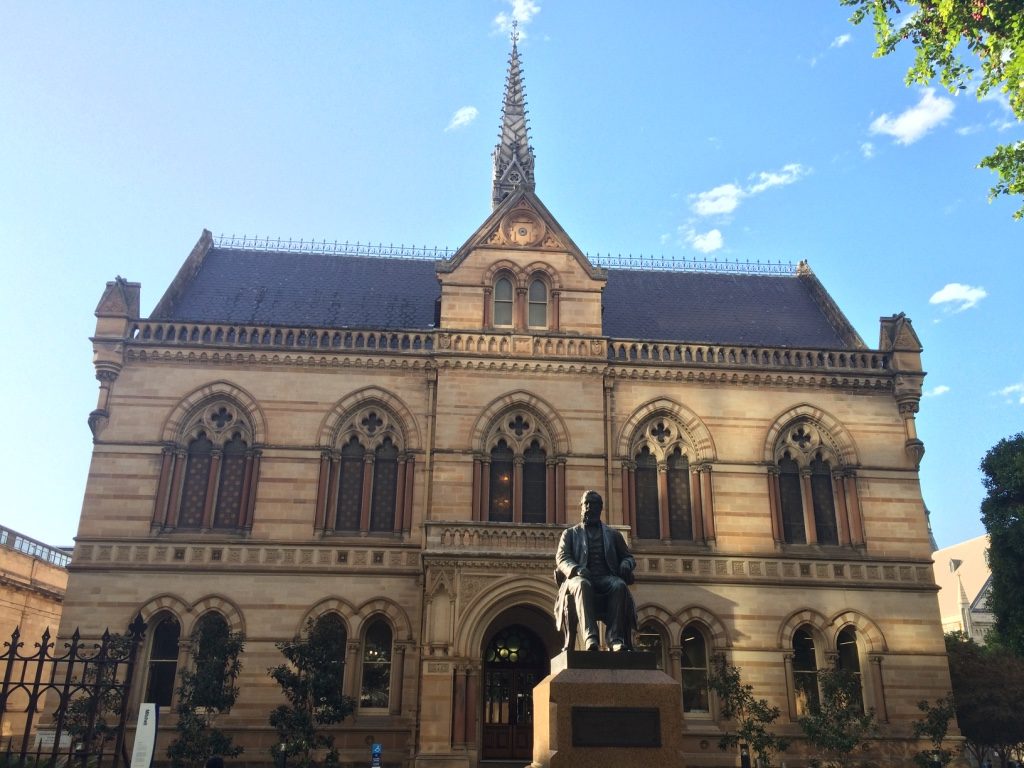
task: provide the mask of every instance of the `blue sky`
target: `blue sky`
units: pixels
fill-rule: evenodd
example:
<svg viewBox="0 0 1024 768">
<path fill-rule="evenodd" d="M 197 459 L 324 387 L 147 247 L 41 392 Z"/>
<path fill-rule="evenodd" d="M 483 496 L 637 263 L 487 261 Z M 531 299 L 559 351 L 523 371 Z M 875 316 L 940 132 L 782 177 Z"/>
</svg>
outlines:
<svg viewBox="0 0 1024 768">
<path fill-rule="evenodd" d="M 507 22 L 519 16 L 539 196 L 586 252 L 796 262 L 805 258 L 869 345 L 877 345 L 879 316 L 906 311 L 925 345 L 926 391 L 917 425 L 928 450 L 921 468 L 923 492 L 940 546 L 980 534 L 980 458 L 993 443 L 1024 428 L 1024 353 L 1021 330 L 1023 224 L 1010 219 L 1019 201 L 985 202 L 993 176 L 975 165 L 996 143 L 1024 138 L 1003 101 L 903 86 L 910 50 L 876 60 L 871 29 L 851 26 L 838 2 L 639 3 L 627 10 L 619 3 L 555 0 L 454 0 L 450 2 L 302 2 L 6 3 L 0 37 L 0 249 L 7 284 L 0 310 L 6 433 L 0 449 L 0 522 L 51 544 L 70 543 L 75 532 L 92 447 L 86 417 L 97 401 L 89 340 L 104 283 L 117 275 L 142 283 L 142 313 L 149 313 L 204 228 L 220 233 L 457 247 L 490 211 L 490 154 L 496 139 L 508 48 Z"/>
</svg>

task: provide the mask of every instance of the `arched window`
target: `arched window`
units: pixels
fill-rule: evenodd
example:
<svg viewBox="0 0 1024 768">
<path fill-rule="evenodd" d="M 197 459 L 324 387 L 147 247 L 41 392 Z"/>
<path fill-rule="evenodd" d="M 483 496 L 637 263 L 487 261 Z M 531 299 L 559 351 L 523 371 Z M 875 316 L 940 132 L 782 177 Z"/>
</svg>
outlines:
<svg viewBox="0 0 1024 768">
<path fill-rule="evenodd" d="M 500 440 L 491 451 L 490 476 L 490 520 L 496 522 L 511 522 L 513 518 L 513 506 L 512 487 L 514 454 L 512 450 L 504 440 Z"/>
<path fill-rule="evenodd" d="M 486 452 L 481 466 L 474 466 L 473 504 L 475 510 L 480 510 L 478 520 L 503 523 L 525 523 L 540 524 L 554 521 L 554 478 L 557 461 L 549 460 L 551 441 L 546 431 L 534 414 L 523 409 L 514 409 L 504 413 L 493 422 L 485 440 Z"/>
<path fill-rule="evenodd" d="M 693 540 L 693 532 L 690 493 L 690 475 L 689 462 L 678 446 L 668 457 L 667 466 L 667 483 L 669 510 L 670 533 L 672 540 Z"/>
<path fill-rule="evenodd" d="M 153 521 L 153 532 L 173 529 L 234 531 L 247 530 L 251 525 L 259 463 L 259 450 L 253 448 L 253 439 L 249 417 L 232 400 L 217 398 L 196 409 L 183 422 L 185 426 L 176 439 L 177 445 L 164 448 L 157 488 Z"/>
<path fill-rule="evenodd" d="M 665 650 L 667 646 L 662 628 L 655 621 L 648 621 L 641 626 L 637 634 L 636 650 L 648 652 L 655 654 L 656 665 L 659 670 L 665 671 L 667 668 L 665 654 Z"/>
<path fill-rule="evenodd" d="M 316 509 L 316 529 L 326 533 L 395 534 L 410 530 L 414 458 L 403 451 L 404 433 L 396 417 L 385 407 L 375 403 L 345 414 L 340 420 L 341 427 L 334 439 L 335 448 L 322 454 Z"/>
<path fill-rule="evenodd" d="M 494 303 L 493 322 L 495 326 L 513 326 L 513 312 L 514 294 L 512 281 L 507 277 L 498 278 L 494 286 Z"/>
<path fill-rule="evenodd" d="M 344 623 L 339 615 L 335 613 L 325 613 L 316 619 L 312 628 L 312 633 L 316 635 L 317 644 L 323 651 L 325 657 L 331 661 L 330 665 L 322 668 L 322 672 L 329 675 L 331 685 L 339 691 L 343 690 L 347 634 Z"/>
<path fill-rule="evenodd" d="M 548 294 L 546 285 L 541 279 L 535 279 L 530 282 L 528 293 L 528 327 L 547 327 L 547 298 Z"/>
<path fill-rule="evenodd" d="M 200 432 L 195 439 L 191 441 L 188 447 L 183 492 L 177 527 L 183 529 L 199 529 L 203 527 L 206 502 L 213 451 L 213 444 L 207 437 L 205 432 Z"/>
<path fill-rule="evenodd" d="M 798 464 L 787 452 L 779 461 L 779 472 L 778 481 L 784 536 L 785 542 L 801 544 L 806 543 L 806 537 L 802 502 L 801 481 Z"/>
<path fill-rule="evenodd" d="M 144 701 L 155 704 L 159 707 L 170 707 L 175 687 L 180 634 L 180 625 L 176 617 L 168 613 L 160 613 L 150 623 L 151 631 L 150 649 L 147 673 L 147 681 Z"/>
<path fill-rule="evenodd" d="M 360 690 L 360 706 L 364 708 L 386 709 L 389 705 L 390 697 L 392 647 L 392 630 L 383 619 L 377 619 L 370 624 L 365 633 L 363 645 L 362 670 L 362 678 Z"/>
<path fill-rule="evenodd" d="M 863 712 L 863 688 L 858 645 L 855 627 L 847 626 L 840 631 L 837 637 L 837 668 L 851 672 L 856 682 L 855 702 Z"/>
<path fill-rule="evenodd" d="M 398 468 L 398 450 L 389 438 L 385 438 L 375 451 L 374 455 L 370 531 L 394 531 L 395 506 Z"/>
<path fill-rule="evenodd" d="M 820 544 L 838 545 L 838 536 L 833 489 L 831 468 L 829 462 L 823 459 L 819 452 L 811 462 L 811 492 L 817 539 Z"/>
<path fill-rule="evenodd" d="M 625 471 L 623 483 L 632 489 L 631 497 L 625 500 L 629 504 L 628 521 L 634 526 L 636 538 L 681 541 L 703 540 L 703 527 L 699 512 L 695 515 L 691 484 L 693 475 L 689 457 L 692 453 L 679 425 L 666 417 L 656 417 L 647 422 L 638 433 L 633 442 L 632 463 Z"/>
<path fill-rule="evenodd" d="M 775 450 L 776 473 L 768 479 L 774 485 L 770 490 L 774 530 L 778 541 L 790 544 L 816 544 L 833 546 L 863 543 L 863 537 L 859 529 L 859 515 L 855 479 L 850 473 L 838 478 L 838 485 L 832 480 L 839 453 L 827 435 L 815 424 L 807 420 L 798 420 L 781 432 Z"/>
<path fill-rule="evenodd" d="M 202 686 L 197 686 L 195 705 L 205 707 L 215 707 L 220 706 L 225 688 L 233 683 L 231 676 L 235 670 L 230 669 L 231 649 L 234 644 L 231 631 L 225 618 L 219 613 L 209 612 L 198 620 L 192 636 L 193 644 L 193 664 L 197 680 L 203 681 Z"/>
<path fill-rule="evenodd" d="M 646 444 L 635 457 L 636 467 L 636 505 L 637 515 L 636 534 L 639 539 L 655 539 L 660 538 L 660 516 L 658 494 L 657 461 Z"/>
<path fill-rule="evenodd" d="M 546 453 L 538 441 L 534 440 L 524 452 L 523 483 L 523 523 L 546 523 L 546 476 L 547 472 L 546 461 Z"/>
<path fill-rule="evenodd" d="M 341 450 L 340 469 L 340 483 L 337 496 L 337 504 L 335 530 L 342 531 L 358 531 L 360 527 L 360 512 L 362 503 L 365 456 L 365 450 L 357 437 L 353 436 Z"/>
<path fill-rule="evenodd" d="M 793 637 L 793 681 L 797 716 L 801 716 L 809 713 L 812 706 L 816 706 L 819 701 L 817 650 L 812 632 L 808 626 L 798 628 Z"/>
<path fill-rule="evenodd" d="M 683 630 L 681 655 L 683 706 L 683 713 L 710 713 L 709 675 L 707 645 L 703 632 L 692 623 Z"/>
</svg>

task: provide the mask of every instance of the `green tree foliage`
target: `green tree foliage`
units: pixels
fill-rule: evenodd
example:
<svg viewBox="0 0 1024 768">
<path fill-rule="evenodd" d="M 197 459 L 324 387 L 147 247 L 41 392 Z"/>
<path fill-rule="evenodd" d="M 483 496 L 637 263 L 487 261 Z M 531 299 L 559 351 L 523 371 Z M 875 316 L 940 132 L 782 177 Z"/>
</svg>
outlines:
<svg viewBox="0 0 1024 768">
<path fill-rule="evenodd" d="M 995 631 L 998 636 L 998 643 L 1005 646 L 1024 659 L 1024 547 L 1024 432 L 1000 441 L 987 453 L 981 463 L 987 495 L 981 504 L 982 520 L 990 537 L 989 561 L 992 577 L 990 606 L 995 616 Z"/>
<path fill-rule="evenodd" d="M 966 748 L 980 766 L 990 749 L 999 755 L 1005 768 L 1014 747 L 1024 742 L 1024 718 L 1020 717 L 1024 709 L 1024 661 L 1005 647 L 982 647 L 960 632 L 945 635 L 957 720 Z"/>
<path fill-rule="evenodd" d="M 861 688 L 858 677 L 851 671 L 838 668 L 826 668 L 818 672 L 818 679 L 821 692 L 820 700 L 809 702 L 809 713 L 799 718 L 798 722 L 806 737 L 809 745 L 818 754 L 810 760 L 812 766 L 831 766 L 835 768 L 845 768 L 855 763 L 860 755 L 868 748 L 871 738 L 878 729 L 873 709 L 864 711 Z"/>
<path fill-rule="evenodd" d="M 977 62 L 980 72 L 977 82 L 976 95 L 980 99 L 995 88 L 1006 95 L 1011 109 L 1019 121 L 1024 121 L 1024 4 L 1019 0 L 841 0 L 841 4 L 855 8 L 851 21 L 858 24 L 870 17 L 874 25 L 877 44 L 876 57 L 890 54 L 901 41 L 909 40 L 915 50 L 915 59 L 906 76 L 907 84 L 928 84 L 936 78 L 951 92 L 966 89 L 968 82 L 974 80 L 975 68 L 964 61 L 964 53 Z M 990 200 L 1001 195 L 1024 195 L 1024 140 L 997 146 L 994 152 L 981 160 L 979 165 L 997 173 L 1000 179 L 990 192 Z M 1024 205 L 1013 214 L 1016 219 L 1024 218 Z M 901 9 L 910 13 L 898 19 Z"/>
<path fill-rule="evenodd" d="M 315 621 L 309 620 L 302 635 L 275 645 L 289 662 L 269 669 L 268 673 L 280 686 L 289 704 L 276 707 L 270 715 L 270 724 L 277 729 L 281 745 L 270 749 L 275 758 L 283 753 L 288 757 L 288 765 L 311 766 L 313 750 L 327 749 L 325 765 L 337 764 L 338 758 L 333 736 L 324 732 L 322 727 L 340 722 L 355 710 L 355 700 L 342 694 L 345 648 L 345 636 L 340 621 L 334 615 L 326 615 Z"/>
<path fill-rule="evenodd" d="M 242 748 L 233 744 L 232 738 L 215 727 L 216 716 L 231 711 L 239 692 L 236 682 L 241 666 L 239 657 L 244 647 L 245 639 L 242 633 L 231 632 L 225 620 L 217 614 L 209 614 L 199 621 L 190 638 L 193 651 L 194 669 L 180 672 L 180 684 L 177 690 L 177 737 L 169 746 L 167 752 L 172 768 L 201 768 L 209 757 L 216 754 L 226 757 L 241 755 Z"/>
<path fill-rule="evenodd" d="M 788 740 L 772 733 L 769 729 L 781 714 L 779 708 L 772 706 L 764 699 L 756 699 L 753 694 L 753 686 L 742 684 L 740 669 L 728 663 L 723 653 L 713 656 L 709 686 L 717 695 L 720 705 L 722 718 L 736 727 L 725 730 L 719 741 L 719 746 L 723 751 L 747 743 L 764 768 L 770 768 L 773 754 L 785 751 L 789 745 Z"/>
<path fill-rule="evenodd" d="M 945 748 L 950 723 L 956 714 L 953 696 L 952 694 L 940 698 L 932 705 L 926 700 L 919 701 L 917 705 L 923 716 L 914 725 L 914 734 L 918 739 L 927 738 L 931 744 L 931 749 L 919 751 L 914 757 L 915 764 L 922 768 L 933 768 L 937 765 L 944 766 L 948 765 L 954 757 L 954 752 Z"/>
</svg>

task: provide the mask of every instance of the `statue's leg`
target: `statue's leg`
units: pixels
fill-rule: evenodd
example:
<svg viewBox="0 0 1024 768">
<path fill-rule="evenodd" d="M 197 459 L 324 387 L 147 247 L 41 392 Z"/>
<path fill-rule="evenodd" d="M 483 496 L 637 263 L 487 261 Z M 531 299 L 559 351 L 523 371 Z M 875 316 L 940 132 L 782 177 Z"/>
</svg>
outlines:
<svg viewBox="0 0 1024 768">
<path fill-rule="evenodd" d="M 569 582 L 569 590 L 572 597 L 575 613 L 584 633 L 584 647 L 588 650 L 596 650 L 599 644 L 599 640 L 595 613 L 593 589 L 590 582 L 578 577 L 573 577 Z"/>
<path fill-rule="evenodd" d="M 625 634 L 628 623 L 625 613 L 628 600 L 627 586 L 623 580 L 615 576 L 608 576 L 601 585 L 605 590 L 607 639 L 609 647 L 614 651 L 622 650 L 628 645 L 625 641 Z"/>
</svg>

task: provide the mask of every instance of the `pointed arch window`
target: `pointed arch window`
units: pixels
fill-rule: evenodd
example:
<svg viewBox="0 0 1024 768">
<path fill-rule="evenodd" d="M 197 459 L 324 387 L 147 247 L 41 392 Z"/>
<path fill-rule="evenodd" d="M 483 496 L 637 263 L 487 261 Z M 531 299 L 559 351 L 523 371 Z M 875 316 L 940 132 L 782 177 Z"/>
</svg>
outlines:
<svg viewBox="0 0 1024 768">
<path fill-rule="evenodd" d="M 170 707 L 175 687 L 180 635 L 180 625 L 176 617 L 168 613 L 160 613 L 151 623 L 151 636 L 146 688 L 144 701 L 155 704 L 159 707 Z"/>
<path fill-rule="evenodd" d="M 706 639 L 703 632 L 695 624 L 690 624 L 682 632 L 681 663 L 683 703 L 683 713 L 710 713 L 709 662 Z"/>
<path fill-rule="evenodd" d="M 473 477 L 473 507 L 475 520 L 502 523 L 521 523 L 540 524 L 557 521 L 554 513 L 564 501 L 564 461 L 551 453 L 552 442 L 546 427 L 534 412 L 517 408 L 505 412 L 494 420 L 484 439 L 485 452 L 474 460 Z"/>
<path fill-rule="evenodd" d="M 623 507 L 627 524 L 632 526 L 638 539 L 686 542 L 701 542 L 714 538 L 711 502 L 710 467 L 693 468 L 689 459 L 693 452 L 680 425 L 667 417 L 658 417 L 650 420 L 640 429 L 634 439 L 630 463 L 623 461 Z"/>
<path fill-rule="evenodd" d="M 254 448 L 249 418 L 243 410 L 230 400 L 217 399 L 197 409 L 184 421 L 185 426 L 176 445 L 164 447 L 158 480 L 152 524 L 153 533 L 167 530 L 244 531 L 251 528 L 260 456 L 260 451 Z"/>
<path fill-rule="evenodd" d="M 856 683 L 855 703 L 863 713 L 864 706 L 863 687 L 858 643 L 855 627 L 847 626 L 840 631 L 837 637 L 837 667 L 852 674 Z"/>
<path fill-rule="evenodd" d="M 795 712 L 798 717 L 808 714 L 819 703 L 818 672 L 818 662 L 816 645 L 813 634 L 809 627 L 798 628 L 793 637 L 793 657 L 792 661 L 794 694 L 795 698 Z"/>
<path fill-rule="evenodd" d="M 504 440 L 500 440 L 491 451 L 490 472 L 490 509 L 489 520 L 496 522 L 511 522 L 513 518 L 513 471 L 514 453 Z"/>
<path fill-rule="evenodd" d="M 546 504 L 547 500 L 547 458 L 546 453 L 538 441 L 534 440 L 524 452 L 523 481 L 523 510 L 522 517 L 524 523 L 545 523 L 547 516 Z"/>
<path fill-rule="evenodd" d="M 336 519 L 334 529 L 340 531 L 358 531 L 362 503 L 365 456 L 365 449 L 354 435 L 341 451 L 340 470 L 340 482 L 337 497 Z"/>
<path fill-rule="evenodd" d="M 546 284 L 540 279 L 536 278 L 531 281 L 528 291 L 528 326 L 532 328 L 542 328 L 547 326 L 548 318 L 548 292 Z"/>
<path fill-rule="evenodd" d="M 658 494 L 657 460 L 648 447 L 644 445 L 635 458 L 636 466 L 636 500 L 637 520 L 636 529 L 638 538 L 645 539 L 660 539 L 660 516 Z"/>
<path fill-rule="evenodd" d="M 806 544 L 800 473 L 798 464 L 788 453 L 780 459 L 778 481 L 784 534 L 786 543 Z"/>
<path fill-rule="evenodd" d="M 329 678 L 326 682 L 339 691 L 344 691 L 345 658 L 347 647 L 347 632 L 343 621 L 337 613 L 325 613 L 316 619 L 313 625 L 312 630 L 322 642 L 322 648 L 325 655 L 332 663 L 324 669 Z"/>
<path fill-rule="evenodd" d="M 654 653 L 657 669 L 664 671 L 667 669 L 665 651 L 667 645 L 662 627 L 656 621 L 648 621 L 641 626 L 637 634 L 636 650 Z"/>
<path fill-rule="evenodd" d="M 362 663 L 362 677 L 360 689 L 360 707 L 367 708 L 384 709 L 389 707 L 391 682 L 392 632 L 390 627 L 383 619 L 378 619 L 369 624 L 364 637 Z"/>
<path fill-rule="evenodd" d="M 816 424 L 805 420 L 795 422 L 781 432 L 775 451 L 775 467 L 769 474 L 769 493 L 772 515 L 772 525 L 777 542 L 789 544 L 858 545 L 864 544 L 855 474 L 850 470 L 836 471 L 838 453 L 830 439 Z"/>
<path fill-rule="evenodd" d="M 414 458 L 403 451 L 404 433 L 394 415 L 378 404 L 367 406 L 345 415 L 340 421 L 344 428 L 336 438 L 339 447 L 322 453 L 317 500 L 316 529 L 325 533 L 399 533 L 410 530 Z"/>
<path fill-rule="evenodd" d="M 503 276 L 498 278 L 494 286 L 493 310 L 494 326 L 513 326 L 514 289 L 510 278 Z"/>
<path fill-rule="evenodd" d="M 398 466 L 398 450 L 388 437 L 374 452 L 370 531 L 392 531 L 394 527 Z"/>
</svg>

